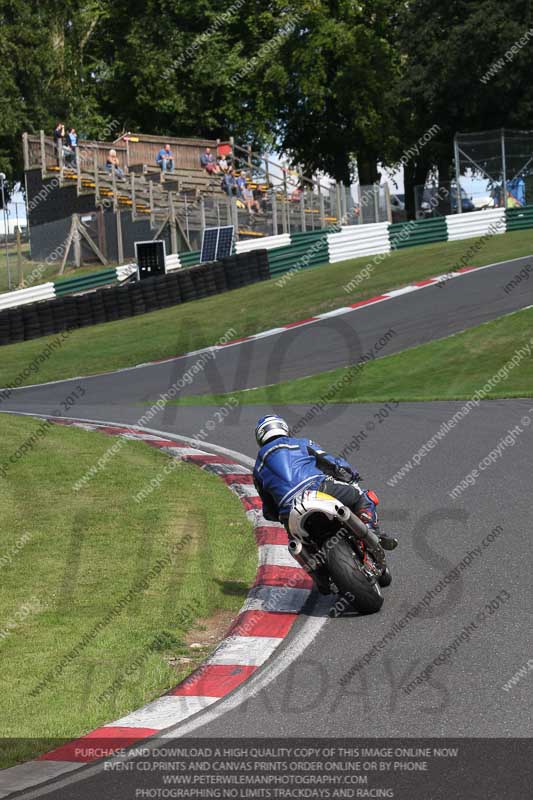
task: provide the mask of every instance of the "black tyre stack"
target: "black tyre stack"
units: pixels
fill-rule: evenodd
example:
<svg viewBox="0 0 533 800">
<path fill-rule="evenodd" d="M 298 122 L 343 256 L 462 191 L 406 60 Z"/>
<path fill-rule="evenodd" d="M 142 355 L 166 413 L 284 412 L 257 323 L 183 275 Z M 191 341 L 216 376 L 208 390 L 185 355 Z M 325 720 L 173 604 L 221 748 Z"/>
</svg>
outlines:
<svg viewBox="0 0 533 800">
<path fill-rule="evenodd" d="M 141 281 L 140 284 L 143 299 L 146 312 L 148 312 L 159 309 L 160 305 L 157 296 L 155 286 L 155 282 L 158 278 L 153 277 Z"/>
<path fill-rule="evenodd" d="M 102 296 L 103 304 L 107 321 L 119 320 L 119 310 L 118 305 L 119 287 L 111 287 L 111 288 L 102 290 L 101 294 Z"/>
<path fill-rule="evenodd" d="M 79 295 L 75 297 L 76 305 L 76 310 L 79 327 L 84 327 L 92 324 L 92 318 L 91 302 L 89 294 Z"/>
<path fill-rule="evenodd" d="M 41 335 L 41 331 L 39 317 L 35 304 L 32 304 L 22 307 L 22 315 L 24 336 L 24 340 L 28 340 L 40 337 Z"/>
<path fill-rule="evenodd" d="M 144 302 L 142 284 L 141 282 L 130 285 L 128 288 L 130 292 L 132 313 L 132 316 L 140 315 L 146 313 L 146 307 Z"/>
<path fill-rule="evenodd" d="M 182 302 L 182 297 L 180 287 L 180 279 L 178 273 L 173 273 L 157 279 L 158 283 L 156 287 L 156 290 L 161 308 L 179 304 Z"/>
<path fill-rule="evenodd" d="M 10 332 L 9 317 L 7 311 L 2 311 L 4 312 L 0 312 L 0 346 L 10 343 Z"/>
<path fill-rule="evenodd" d="M 57 308 L 54 307 L 54 301 L 46 301 L 39 304 L 38 313 L 40 323 L 41 335 L 44 336 L 50 335 L 61 329 L 62 331 L 63 319 L 63 302 L 57 303 Z"/>
<path fill-rule="evenodd" d="M 24 322 L 21 308 L 8 309 L 10 340 L 12 342 L 19 342 L 24 341 Z"/>
<path fill-rule="evenodd" d="M 119 319 L 126 318 L 132 316 L 132 305 L 130 291 L 130 285 L 118 287 L 117 306 Z"/>
<path fill-rule="evenodd" d="M 178 272 L 179 280 L 179 287 L 182 299 L 182 302 L 188 302 L 197 299 L 196 293 L 193 281 L 190 274 L 191 268 Z"/>
<path fill-rule="evenodd" d="M 91 315 L 93 324 L 100 324 L 106 322 L 107 320 L 105 308 L 101 291 L 96 291 L 89 294 L 90 301 Z"/>
<path fill-rule="evenodd" d="M 63 304 L 65 323 L 65 329 L 72 329 L 80 327 L 77 311 L 76 298 L 72 296 L 63 297 Z"/>
<path fill-rule="evenodd" d="M 0 311 L 0 346 L 76 328 L 139 315 L 151 311 L 206 297 L 270 278 L 267 250 L 256 251 L 229 256 L 221 262 L 212 262 L 178 270 L 163 276 L 158 276 L 134 283 L 100 289 L 80 295 L 69 295 Z"/>
</svg>

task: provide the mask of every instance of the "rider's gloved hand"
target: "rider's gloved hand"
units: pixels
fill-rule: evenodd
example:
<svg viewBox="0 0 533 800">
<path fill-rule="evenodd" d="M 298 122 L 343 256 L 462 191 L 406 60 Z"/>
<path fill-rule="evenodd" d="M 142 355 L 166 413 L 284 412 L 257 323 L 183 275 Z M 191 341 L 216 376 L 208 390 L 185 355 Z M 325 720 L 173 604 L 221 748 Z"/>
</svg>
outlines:
<svg viewBox="0 0 533 800">
<path fill-rule="evenodd" d="M 339 480 L 347 483 L 351 483 L 353 481 L 357 482 L 360 478 L 360 475 L 356 471 L 342 467 L 337 467 L 335 478 Z"/>
</svg>

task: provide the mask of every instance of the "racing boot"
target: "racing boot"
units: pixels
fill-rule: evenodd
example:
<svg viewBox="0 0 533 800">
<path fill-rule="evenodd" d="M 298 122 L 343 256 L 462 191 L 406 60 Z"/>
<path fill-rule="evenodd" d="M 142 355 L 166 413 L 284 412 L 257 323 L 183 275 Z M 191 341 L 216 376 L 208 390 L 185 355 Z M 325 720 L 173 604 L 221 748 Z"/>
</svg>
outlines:
<svg viewBox="0 0 533 800">
<path fill-rule="evenodd" d="M 372 490 L 368 490 L 364 494 L 359 502 L 355 512 L 360 519 L 378 536 L 383 550 L 390 551 L 394 550 L 398 545 L 398 539 L 387 534 L 381 532 L 378 520 L 377 507 L 379 500 L 377 496 Z"/>
</svg>

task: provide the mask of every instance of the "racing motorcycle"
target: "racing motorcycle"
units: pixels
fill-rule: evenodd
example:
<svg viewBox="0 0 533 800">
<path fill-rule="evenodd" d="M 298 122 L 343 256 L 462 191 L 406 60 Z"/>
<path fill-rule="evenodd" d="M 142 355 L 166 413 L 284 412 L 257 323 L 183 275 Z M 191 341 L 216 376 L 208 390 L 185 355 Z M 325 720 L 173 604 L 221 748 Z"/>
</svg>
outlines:
<svg viewBox="0 0 533 800">
<path fill-rule="evenodd" d="M 337 499 L 321 491 L 306 491 L 294 501 L 287 524 L 289 535 L 289 551 L 295 559 L 311 576 L 320 592 L 324 594 L 332 592 L 338 594 L 344 602 L 344 606 L 365 614 L 374 613 L 380 610 L 384 600 L 381 587 L 388 586 L 393 579 L 385 561 L 385 554 L 378 536 L 347 507 Z"/>
</svg>

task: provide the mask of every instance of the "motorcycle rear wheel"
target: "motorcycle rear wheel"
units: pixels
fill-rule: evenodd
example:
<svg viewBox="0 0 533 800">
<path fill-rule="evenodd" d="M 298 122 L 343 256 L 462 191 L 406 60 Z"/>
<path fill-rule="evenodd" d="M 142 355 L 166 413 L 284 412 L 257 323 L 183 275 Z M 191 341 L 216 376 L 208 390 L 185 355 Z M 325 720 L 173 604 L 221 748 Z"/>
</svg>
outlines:
<svg viewBox="0 0 533 800">
<path fill-rule="evenodd" d="M 334 547 L 330 549 L 327 556 L 329 573 L 332 580 L 338 589 L 341 596 L 347 601 L 353 609 L 363 614 L 375 613 L 380 610 L 384 600 L 377 581 L 366 576 L 357 564 L 355 554 L 347 541 L 342 538 Z"/>
</svg>

